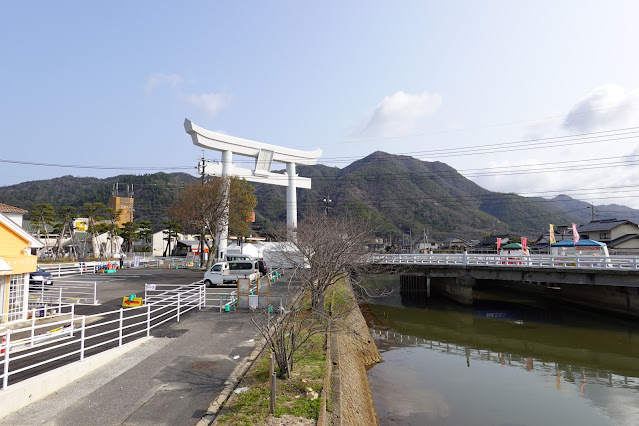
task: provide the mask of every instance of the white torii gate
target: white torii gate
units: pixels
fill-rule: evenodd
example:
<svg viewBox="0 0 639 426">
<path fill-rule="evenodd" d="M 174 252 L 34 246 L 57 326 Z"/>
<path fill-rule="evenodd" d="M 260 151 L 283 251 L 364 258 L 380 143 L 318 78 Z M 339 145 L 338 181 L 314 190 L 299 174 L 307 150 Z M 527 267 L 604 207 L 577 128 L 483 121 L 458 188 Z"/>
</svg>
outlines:
<svg viewBox="0 0 639 426">
<path fill-rule="evenodd" d="M 191 135 L 193 143 L 200 147 L 222 152 L 222 162 L 205 162 L 205 173 L 214 176 L 237 176 L 251 182 L 259 182 L 287 187 L 286 193 L 287 215 L 287 226 L 293 229 L 297 227 L 297 209 L 296 188 L 302 188 L 311 189 L 311 179 L 297 176 L 295 168 L 296 164 L 315 165 L 322 152 L 321 148 L 314 151 L 302 151 L 240 138 L 207 130 L 196 125 L 189 120 L 185 119 L 184 126 L 187 133 Z M 243 156 L 255 158 L 255 166 L 254 170 L 238 167 L 232 164 L 233 153 Z M 219 258 L 223 258 L 227 250 L 228 224 L 226 224 L 218 236 Z M 286 174 L 272 173 L 270 169 L 273 162 L 286 163 Z"/>
</svg>

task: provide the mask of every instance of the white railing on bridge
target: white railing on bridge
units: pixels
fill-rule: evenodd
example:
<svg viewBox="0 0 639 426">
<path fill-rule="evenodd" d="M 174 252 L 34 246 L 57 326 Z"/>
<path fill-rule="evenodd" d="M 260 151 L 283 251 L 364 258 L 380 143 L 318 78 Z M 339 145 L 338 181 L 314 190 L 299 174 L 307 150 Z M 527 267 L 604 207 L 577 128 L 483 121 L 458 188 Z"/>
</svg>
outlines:
<svg viewBox="0 0 639 426">
<path fill-rule="evenodd" d="M 151 330 L 170 320 L 180 321 L 180 315 L 194 309 L 202 309 L 204 300 L 203 295 L 205 289 L 203 285 L 185 285 L 180 288 L 176 287 L 164 292 L 165 298 L 156 298 L 154 302 L 141 307 L 122 309 L 85 316 L 75 316 L 73 305 L 68 312 L 59 312 L 49 316 L 47 322 L 39 321 L 34 310 L 29 325 L 21 328 L 6 329 L 0 333 L 2 340 L 0 344 L 0 358 L 2 385 L 3 390 L 7 388 L 10 376 L 38 367 L 51 364 L 51 368 L 56 368 L 63 361 L 75 356 L 77 361 L 82 361 L 89 351 L 93 354 L 117 346 L 122 346 L 124 340 L 131 341 L 143 336 L 150 336 Z M 11 370 L 12 363 L 18 366 Z"/>
<path fill-rule="evenodd" d="M 423 265 L 483 266 L 506 268 L 511 267 L 554 268 L 624 270 L 639 270 L 639 256 L 612 256 L 576 255 L 562 256 L 545 254 L 541 255 L 514 255 L 510 256 L 491 254 L 459 253 L 461 254 L 388 254 L 370 255 L 368 262 L 376 264 Z"/>
</svg>

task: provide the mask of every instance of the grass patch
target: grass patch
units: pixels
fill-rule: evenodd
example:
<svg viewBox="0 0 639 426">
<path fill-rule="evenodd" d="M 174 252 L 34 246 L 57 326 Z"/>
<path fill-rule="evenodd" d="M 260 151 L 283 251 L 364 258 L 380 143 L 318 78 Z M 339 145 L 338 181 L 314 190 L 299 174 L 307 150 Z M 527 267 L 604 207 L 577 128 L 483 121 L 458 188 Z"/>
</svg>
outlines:
<svg viewBox="0 0 639 426">
<path fill-rule="evenodd" d="M 321 398 L 312 399 L 306 395 L 307 387 L 319 394 L 322 390 L 326 364 L 325 341 L 325 335 L 319 334 L 310 338 L 308 342 L 297 351 L 290 380 L 277 380 L 275 416 L 279 417 L 285 414 L 312 419 L 318 419 L 321 402 Z M 270 350 L 265 350 L 244 377 L 238 387 L 248 387 L 248 390 L 240 394 L 235 394 L 227 404 L 217 418 L 218 423 L 233 425 L 252 425 L 269 416 L 270 396 L 270 383 L 269 379 L 270 359 Z"/>
</svg>

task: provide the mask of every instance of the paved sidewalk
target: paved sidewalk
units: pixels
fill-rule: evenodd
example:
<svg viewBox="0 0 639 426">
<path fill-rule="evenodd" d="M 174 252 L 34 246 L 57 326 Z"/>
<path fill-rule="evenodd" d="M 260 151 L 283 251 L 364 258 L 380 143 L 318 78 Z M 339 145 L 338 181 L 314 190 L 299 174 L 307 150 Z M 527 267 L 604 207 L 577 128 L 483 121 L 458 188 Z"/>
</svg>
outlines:
<svg viewBox="0 0 639 426">
<path fill-rule="evenodd" d="M 126 354 L 65 387 L 56 393 L 32 404 L 0 420 L 1 425 L 194 425 L 198 423 L 210 405 L 225 388 L 225 382 L 239 363 L 245 362 L 261 338 L 251 319 L 262 320 L 266 317 L 262 314 L 233 312 L 220 314 L 218 308 L 208 308 L 183 315 L 179 323 L 171 322 L 165 327 L 156 331 L 154 337 Z M 271 286 L 271 295 L 279 287 L 285 287 L 287 283 Z"/>
</svg>

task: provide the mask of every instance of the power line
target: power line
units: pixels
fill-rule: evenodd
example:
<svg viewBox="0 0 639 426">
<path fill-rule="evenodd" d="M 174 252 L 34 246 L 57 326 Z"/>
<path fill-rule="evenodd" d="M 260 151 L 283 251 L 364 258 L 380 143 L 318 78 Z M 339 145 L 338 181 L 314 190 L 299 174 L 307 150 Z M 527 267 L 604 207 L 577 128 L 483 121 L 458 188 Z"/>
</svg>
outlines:
<svg viewBox="0 0 639 426">
<path fill-rule="evenodd" d="M 428 150 L 395 153 L 390 155 L 428 157 L 435 156 L 436 158 L 460 156 L 491 154 L 497 152 L 509 152 L 533 149 L 540 149 L 553 147 L 559 144 L 566 146 L 577 144 L 609 142 L 639 137 L 639 126 L 601 131 L 569 135 L 498 143 Z M 117 170 L 191 170 L 197 168 L 193 166 L 112 166 L 50 163 L 4 159 L 0 159 L 2 163 L 65 168 Z M 366 157 L 357 156 L 331 157 L 324 157 L 318 164 L 341 162 L 350 162 L 369 159 Z M 253 164 L 255 159 L 245 160 L 239 159 L 235 163 Z M 408 160 L 419 158 L 408 158 Z"/>
<path fill-rule="evenodd" d="M 143 170 L 181 170 L 194 169 L 194 166 L 156 166 L 152 167 L 144 166 L 114 166 L 92 165 L 76 165 L 68 164 L 50 163 L 26 161 L 2 159 L 0 159 L 0 163 L 4 163 L 26 165 L 67 168 L 86 169 L 120 170 L 132 170 L 136 171 Z"/>
</svg>

